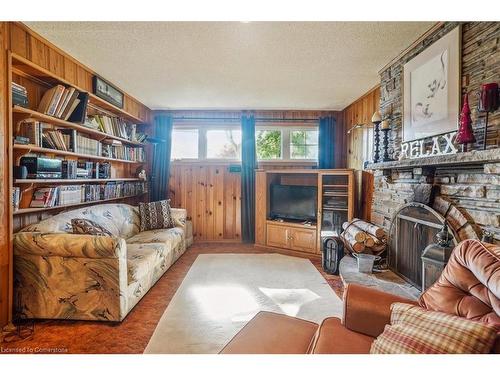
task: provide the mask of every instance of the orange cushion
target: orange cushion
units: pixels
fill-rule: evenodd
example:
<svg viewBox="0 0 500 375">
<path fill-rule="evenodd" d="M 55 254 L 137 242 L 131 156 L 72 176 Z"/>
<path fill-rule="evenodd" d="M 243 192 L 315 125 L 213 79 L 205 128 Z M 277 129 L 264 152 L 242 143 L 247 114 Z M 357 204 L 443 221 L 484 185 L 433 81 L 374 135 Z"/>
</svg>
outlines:
<svg viewBox="0 0 500 375">
<path fill-rule="evenodd" d="M 386 326 L 383 333 L 373 342 L 370 353 L 377 354 L 485 354 L 490 352 L 496 339 L 496 329 L 494 325 L 473 321 L 444 313 L 426 310 L 416 306 L 402 303 L 396 303 L 391 306 L 391 325 Z"/>
<path fill-rule="evenodd" d="M 316 323 L 310 322 L 305 320 L 271 312 L 259 312 L 255 317 L 250 320 L 226 346 L 220 353 L 224 354 L 307 354 L 318 327 Z"/>
<path fill-rule="evenodd" d="M 374 339 L 373 337 L 352 331 L 343 326 L 340 319 L 336 318 L 326 318 L 321 324 L 312 347 L 312 354 L 368 354 L 372 343 Z"/>
</svg>

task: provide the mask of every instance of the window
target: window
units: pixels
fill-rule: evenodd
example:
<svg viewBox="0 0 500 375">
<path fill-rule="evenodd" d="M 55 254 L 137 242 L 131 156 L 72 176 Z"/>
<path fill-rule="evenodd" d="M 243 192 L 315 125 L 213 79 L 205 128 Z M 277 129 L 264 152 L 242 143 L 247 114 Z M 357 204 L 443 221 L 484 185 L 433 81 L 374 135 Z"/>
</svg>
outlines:
<svg viewBox="0 0 500 375">
<path fill-rule="evenodd" d="M 307 159 L 318 160 L 318 138 L 319 134 L 318 130 L 292 130 L 290 138 L 290 159 Z"/>
<path fill-rule="evenodd" d="M 237 129 L 216 129 L 210 130 L 210 129 L 206 131 L 206 157 L 209 159 L 241 159 L 241 130 Z"/>
<path fill-rule="evenodd" d="M 301 127 L 286 125 L 274 125 L 272 126 L 257 126 L 256 131 L 256 149 L 258 160 L 264 161 L 281 160 L 287 161 L 292 160 L 317 161 L 318 157 L 318 131 L 317 127 L 311 126 L 301 126 Z"/>
<path fill-rule="evenodd" d="M 273 160 L 282 158 L 282 131 L 277 129 L 273 130 L 262 130 L 256 129 L 256 146 L 257 158 L 260 160 Z"/>
<path fill-rule="evenodd" d="M 181 159 L 198 159 L 199 155 L 199 134 L 198 129 L 194 129 L 174 128 L 172 132 L 172 141 L 171 158 L 172 160 Z"/>
<path fill-rule="evenodd" d="M 241 160 L 242 131 L 239 124 L 231 122 L 226 124 L 203 123 L 197 124 L 192 123 L 175 125 L 172 134 L 172 145 L 171 160 L 204 160 L 208 159 L 215 160 L 227 160 L 231 161 Z M 293 124 L 269 123 L 268 125 L 257 125 L 255 135 L 256 151 L 258 160 L 271 162 L 282 161 L 293 161 L 316 162 L 318 158 L 318 127 L 307 123 Z"/>
</svg>

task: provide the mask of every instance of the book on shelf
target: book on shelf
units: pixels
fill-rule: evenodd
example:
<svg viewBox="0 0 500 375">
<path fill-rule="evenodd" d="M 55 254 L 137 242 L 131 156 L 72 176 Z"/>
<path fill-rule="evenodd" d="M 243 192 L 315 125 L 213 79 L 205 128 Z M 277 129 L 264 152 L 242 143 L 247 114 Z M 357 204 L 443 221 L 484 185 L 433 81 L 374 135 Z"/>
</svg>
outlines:
<svg viewBox="0 0 500 375">
<path fill-rule="evenodd" d="M 16 211 L 20 208 L 19 207 L 21 196 L 21 192 L 20 187 L 13 187 L 12 194 L 12 200 L 13 210 Z"/>
<path fill-rule="evenodd" d="M 85 126 L 90 128 L 95 129 L 107 134 L 117 137 L 132 141 L 142 142 L 146 140 L 146 135 L 143 133 L 137 132 L 137 125 L 135 124 L 128 123 L 124 120 L 118 117 L 107 116 L 103 115 L 91 115 L 86 118 L 85 122 Z"/>
<path fill-rule="evenodd" d="M 27 108 L 29 105 L 28 97 L 26 88 L 25 87 L 14 82 L 12 82 L 11 88 L 12 96 L 12 100 L 14 105 L 18 105 Z"/>
<path fill-rule="evenodd" d="M 30 207 L 35 208 L 43 208 L 52 207 L 56 204 L 58 187 L 43 187 L 35 189 L 30 205 Z"/>
<path fill-rule="evenodd" d="M 65 185 L 54 187 L 45 187 L 36 189 L 31 200 L 30 207 L 35 208 L 46 208 L 84 203 L 118 198 L 133 197 L 147 192 L 147 183 L 142 180 L 137 182 L 110 182 L 103 184 L 91 184 Z"/>
<path fill-rule="evenodd" d="M 42 113 L 57 118 L 74 122 L 81 123 L 84 119 L 84 115 L 82 118 L 82 112 L 86 114 L 86 109 L 88 98 L 88 93 L 80 92 L 72 87 L 67 88 L 63 85 L 56 85 L 45 92 L 40 102 L 37 110 Z"/>
</svg>

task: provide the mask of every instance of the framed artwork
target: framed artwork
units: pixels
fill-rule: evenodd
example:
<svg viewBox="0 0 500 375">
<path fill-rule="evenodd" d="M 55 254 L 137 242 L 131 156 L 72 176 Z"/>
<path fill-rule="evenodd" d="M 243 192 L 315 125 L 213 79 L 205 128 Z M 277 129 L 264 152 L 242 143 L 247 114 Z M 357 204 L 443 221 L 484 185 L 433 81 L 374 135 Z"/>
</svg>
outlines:
<svg viewBox="0 0 500 375">
<path fill-rule="evenodd" d="M 93 90 L 95 95 L 114 105 L 119 108 L 123 108 L 124 102 L 124 94 L 115 87 L 100 77 L 95 75 L 93 78 Z"/>
<path fill-rule="evenodd" d="M 457 129 L 458 123 L 460 96 L 460 43 L 461 39 L 460 26 L 458 26 L 405 64 L 403 68 L 404 75 L 403 90 L 403 142 L 416 140 L 450 132 Z"/>
</svg>

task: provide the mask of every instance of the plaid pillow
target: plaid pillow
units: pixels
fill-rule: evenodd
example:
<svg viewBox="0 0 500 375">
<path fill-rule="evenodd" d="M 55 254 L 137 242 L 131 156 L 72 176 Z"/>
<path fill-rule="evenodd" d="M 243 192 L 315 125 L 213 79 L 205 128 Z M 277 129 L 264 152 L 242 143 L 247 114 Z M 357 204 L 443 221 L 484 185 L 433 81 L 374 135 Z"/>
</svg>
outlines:
<svg viewBox="0 0 500 375">
<path fill-rule="evenodd" d="M 489 353 L 494 345 L 497 333 L 494 326 L 439 312 L 430 311 L 413 305 L 401 303 L 394 303 L 391 307 L 391 325 L 386 325 L 384 332 L 372 343 L 370 354 L 468 354 Z"/>
<path fill-rule="evenodd" d="M 172 217 L 170 204 L 170 200 L 164 200 L 160 201 L 146 203 L 139 203 L 140 225 L 140 231 L 146 231 L 156 229 L 163 229 L 170 228 L 174 227 L 174 223 Z"/>
</svg>

